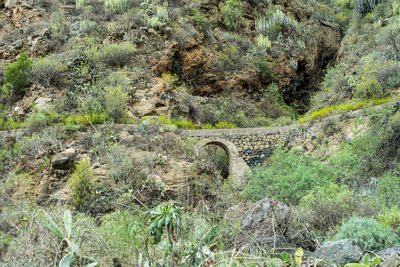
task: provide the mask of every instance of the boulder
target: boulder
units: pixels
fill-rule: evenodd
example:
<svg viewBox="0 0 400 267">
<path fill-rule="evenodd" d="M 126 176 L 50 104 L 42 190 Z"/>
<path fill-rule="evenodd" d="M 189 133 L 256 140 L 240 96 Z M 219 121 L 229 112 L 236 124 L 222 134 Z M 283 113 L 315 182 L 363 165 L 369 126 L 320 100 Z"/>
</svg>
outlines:
<svg viewBox="0 0 400 267">
<path fill-rule="evenodd" d="M 385 259 L 381 265 L 381 267 L 400 267 L 400 256 L 398 254 L 394 254 L 389 257 Z"/>
<path fill-rule="evenodd" d="M 52 166 L 54 169 L 61 170 L 66 170 L 72 167 L 75 159 L 75 155 L 76 155 L 75 149 L 71 148 L 70 148 L 54 156 L 52 160 Z"/>
<path fill-rule="evenodd" d="M 350 263 L 356 263 L 362 258 L 363 254 L 361 249 L 355 244 L 354 240 L 350 239 L 343 239 L 345 240 L 334 241 L 330 241 L 325 243 L 318 249 L 314 253 L 314 257 L 322 259 L 328 262 L 335 262 L 340 265 Z"/>
<path fill-rule="evenodd" d="M 248 250 L 250 253 L 259 252 L 259 248 L 263 248 L 267 247 L 272 248 L 275 244 L 275 247 L 290 247 L 291 245 L 285 235 L 287 231 L 291 214 L 290 208 L 283 203 L 270 198 L 265 198 L 252 205 L 242 218 L 239 230 L 235 237 L 234 243 L 236 248 L 239 250 Z"/>
<path fill-rule="evenodd" d="M 388 258 L 394 254 L 400 255 L 400 246 L 394 246 L 396 247 L 387 248 L 383 250 L 382 250 L 377 253 L 379 257 L 382 257 L 380 258 L 384 259 Z"/>
</svg>

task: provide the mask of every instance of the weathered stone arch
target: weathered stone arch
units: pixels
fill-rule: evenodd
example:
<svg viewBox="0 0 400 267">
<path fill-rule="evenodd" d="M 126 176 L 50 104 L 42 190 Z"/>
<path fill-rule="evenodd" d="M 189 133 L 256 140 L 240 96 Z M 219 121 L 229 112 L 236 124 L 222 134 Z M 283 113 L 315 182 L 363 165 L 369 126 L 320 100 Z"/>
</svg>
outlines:
<svg viewBox="0 0 400 267">
<path fill-rule="evenodd" d="M 246 163 L 240 156 L 237 147 L 231 142 L 225 139 L 217 137 L 209 137 L 198 142 L 195 147 L 195 152 L 198 157 L 201 148 L 207 145 L 216 145 L 224 149 L 228 156 L 229 160 L 229 177 L 237 188 L 241 189 L 247 184 L 249 176 L 251 172 L 250 167 Z"/>
</svg>

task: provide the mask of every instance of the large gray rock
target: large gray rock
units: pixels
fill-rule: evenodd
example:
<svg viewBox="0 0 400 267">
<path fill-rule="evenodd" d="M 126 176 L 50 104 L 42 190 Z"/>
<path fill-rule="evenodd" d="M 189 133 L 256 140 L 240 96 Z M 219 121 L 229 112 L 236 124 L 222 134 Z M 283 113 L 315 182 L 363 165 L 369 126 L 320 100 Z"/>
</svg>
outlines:
<svg viewBox="0 0 400 267">
<path fill-rule="evenodd" d="M 54 156 L 52 160 L 52 167 L 55 169 L 62 170 L 66 170 L 72 167 L 75 159 L 75 155 L 76 153 L 74 149 L 72 148 L 70 148 Z"/>
<path fill-rule="evenodd" d="M 362 258 L 363 254 L 361 249 L 355 244 L 354 240 L 350 239 L 343 239 L 345 240 L 334 241 L 330 241 L 323 244 L 319 249 L 314 252 L 314 256 L 317 258 L 323 259 L 328 262 L 334 262 L 338 264 L 356 263 Z"/>
<path fill-rule="evenodd" d="M 379 257 L 380 257 L 383 259 L 383 263 L 380 265 L 383 267 L 399 267 L 400 265 L 400 246 L 396 246 L 394 247 L 388 248 L 380 251 L 377 253 Z"/>
<path fill-rule="evenodd" d="M 387 248 L 378 252 L 378 256 L 384 259 L 385 259 L 393 255 L 394 254 L 400 255 L 400 246 L 394 246 L 396 247 Z"/>
<path fill-rule="evenodd" d="M 394 254 L 389 257 L 385 259 L 381 265 L 381 267 L 399 267 L 400 265 L 400 256 L 398 254 Z"/>
<path fill-rule="evenodd" d="M 235 237 L 234 243 L 236 248 L 240 250 L 247 250 L 251 253 L 260 252 L 259 249 L 267 247 L 271 248 L 275 245 L 276 248 L 292 246 L 285 236 L 287 231 L 291 213 L 290 208 L 283 203 L 270 198 L 266 198 L 252 205 L 242 218 L 239 230 Z"/>
</svg>

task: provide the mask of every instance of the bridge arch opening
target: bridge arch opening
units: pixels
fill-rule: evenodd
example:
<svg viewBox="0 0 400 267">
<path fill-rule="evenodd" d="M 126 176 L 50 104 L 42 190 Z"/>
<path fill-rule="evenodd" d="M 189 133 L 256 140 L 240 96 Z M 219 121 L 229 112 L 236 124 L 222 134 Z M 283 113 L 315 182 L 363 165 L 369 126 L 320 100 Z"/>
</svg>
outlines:
<svg viewBox="0 0 400 267">
<path fill-rule="evenodd" d="M 228 140 L 218 137 L 210 137 L 200 141 L 195 147 L 196 155 L 199 156 L 201 149 L 206 146 L 210 145 L 214 145 L 218 146 L 224 150 L 228 157 L 229 162 L 228 167 L 228 176 L 232 178 L 235 185 L 239 188 L 244 187 L 247 183 L 248 179 L 248 175 L 251 171 L 249 167 L 246 163 L 240 156 L 236 146 Z"/>
<path fill-rule="evenodd" d="M 225 149 L 218 145 L 214 144 L 205 144 L 200 150 L 200 157 L 203 161 L 205 164 L 207 169 L 209 169 L 210 173 L 219 173 L 222 177 L 224 179 L 228 178 L 229 174 L 229 156 Z"/>
</svg>

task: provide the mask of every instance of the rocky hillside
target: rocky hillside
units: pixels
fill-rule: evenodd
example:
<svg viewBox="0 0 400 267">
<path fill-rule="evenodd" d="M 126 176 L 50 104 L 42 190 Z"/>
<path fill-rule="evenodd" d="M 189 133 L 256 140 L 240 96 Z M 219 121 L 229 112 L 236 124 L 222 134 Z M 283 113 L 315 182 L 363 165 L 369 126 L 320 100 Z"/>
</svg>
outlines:
<svg viewBox="0 0 400 267">
<path fill-rule="evenodd" d="M 336 266 L 357 263 L 361 266 L 400 266 L 400 209 L 399 140 L 400 124 L 398 94 L 400 87 L 400 0 L 313 0 L 291 1 L 276 0 L 172 1 L 152 0 L 0 0 L 0 266 Z M 290 130 L 279 135 L 280 144 L 256 144 L 271 149 L 258 165 L 249 167 L 248 182 L 238 189 L 228 167 L 230 159 L 226 151 L 215 142 L 198 150 L 199 138 L 187 137 L 186 129 L 210 130 L 290 125 Z"/>
</svg>

